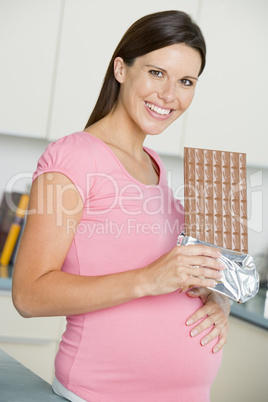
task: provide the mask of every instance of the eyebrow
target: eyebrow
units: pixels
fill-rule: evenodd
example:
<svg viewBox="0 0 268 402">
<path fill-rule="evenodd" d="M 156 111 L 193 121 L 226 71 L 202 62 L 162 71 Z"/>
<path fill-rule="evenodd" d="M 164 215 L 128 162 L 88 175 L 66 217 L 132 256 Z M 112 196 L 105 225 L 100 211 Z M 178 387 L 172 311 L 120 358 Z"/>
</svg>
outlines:
<svg viewBox="0 0 268 402">
<path fill-rule="evenodd" d="M 167 73 L 167 70 L 164 69 L 160 67 L 153 65 L 152 65 L 148 64 L 150 65 L 145 65 L 145 67 L 147 67 L 154 68 L 154 69 L 162 71 L 162 72 Z M 192 79 L 198 81 L 198 77 L 195 77 L 187 75 L 181 78 L 183 79 L 187 78 Z"/>
</svg>

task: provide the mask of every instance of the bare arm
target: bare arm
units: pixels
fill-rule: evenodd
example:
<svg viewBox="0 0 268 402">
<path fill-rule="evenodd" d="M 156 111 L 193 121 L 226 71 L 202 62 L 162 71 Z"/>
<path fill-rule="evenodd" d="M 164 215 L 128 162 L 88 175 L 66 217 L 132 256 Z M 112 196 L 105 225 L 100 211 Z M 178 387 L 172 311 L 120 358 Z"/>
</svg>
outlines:
<svg viewBox="0 0 268 402">
<path fill-rule="evenodd" d="M 140 297 L 168 293 L 191 285 L 200 286 L 213 286 L 213 279 L 218 279 L 218 271 L 223 269 L 217 260 L 219 256 L 216 249 L 204 246 L 198 246 L 176 247 L 156 261 L 149 265 L 135 270 L 127 270 L 121 273 L 94 277 L 90 276 L 82 276 L 66 273 L 61 270 L 63 264 L 74 237 L 74 232 L 68 229 L 68 219 L 73 219 L 78 226 L 83 212 L 83 203 L 77 190 L 67 177 L 59 173 L 47 173 L 40 176 L 34 181 L 31 192 L 29 208 L 30 213 L 28 217 L 14 269 L 12 291 L 14 304 L 22 316 L 26 317 L 39 316 L 52 316 L 82 314 L 88 312 L 115 306 Z M 200 265 L 198 271 L 191 265 Z M 197 273 L 199 277 L 191 277 Z"/>
<path fill-rule="evenodd" d="M 110 307 L 138 297 L 136 287 L 132 284 L 137 282 L 137 276 L 135 270 L 125 274 L 109 275 L 101 277 L 89 277 L 70 274 L 60 271 L 74 237 L 74 230 L 68 230 L 68 219 L 75 220 L 77 226 L 81 220 L 83 209 L 83 203 L 77 190 L 67 177 L 58 173 L 53 173 L 53 181 L 50 172 L 39 177 L 34 181 L 30 197 L 29 214 L 21 242 L 14 270 L 13 281 L 13 301 L 19 312 L 25 317 L 36 316 L 66 315 L 79 314 L 102 308 Z"/>
</svg>

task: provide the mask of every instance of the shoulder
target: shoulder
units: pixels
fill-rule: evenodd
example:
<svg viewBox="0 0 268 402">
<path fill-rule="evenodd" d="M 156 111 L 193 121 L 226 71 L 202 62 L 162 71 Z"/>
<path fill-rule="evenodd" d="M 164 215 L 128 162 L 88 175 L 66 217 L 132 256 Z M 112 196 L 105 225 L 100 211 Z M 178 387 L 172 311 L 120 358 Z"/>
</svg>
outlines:
<svg viewBox="0 0 268 402">
<path fill-rule="evenodd" d="M 96 143 L 84 132 L 77 132 L 61 138 L 56 141 L 49 144 L 41 156 L 38 161 L 36 170 L 33 174 L 33 181 L 41 174 L 51 172 L 56 172 L 61 173 L 67 177 L 80 189 L 85 193 L 85 189 L 87 181 L 87 173 L 90 172 L 95 171 L 96 167 L 95 159 L 96 151 Z"/>
<path fill-rule="evenodd" d="M 89 164 L 90 162 L 94 162 L 95 158 L 96 152 L 98 152 L 99 145 L 97 141 L 95 141 L 94 137 L 89 136 L 86 132 L 77 132 L 60 138 L 56 141 L 49 144 L 46 148 L 44 152 L 41 156 L 38 162 L 38 167 L 54 167 L 58 166 L 65 167 L 70 167 L 77 162 L 82 168 L 84 163 Z"/>
<path fill-rule="evenodd" d="M 94 145 L 95 143 L 89 135 L 85 132 L 76 132 L 60 138 L 58 140 L 49 144 L 45 152 L 49 152 L 53 154 L 65 153 L 79 156 L 79 152 L 80 153 L 90 152 L 90 150 Z"/>
</svg>

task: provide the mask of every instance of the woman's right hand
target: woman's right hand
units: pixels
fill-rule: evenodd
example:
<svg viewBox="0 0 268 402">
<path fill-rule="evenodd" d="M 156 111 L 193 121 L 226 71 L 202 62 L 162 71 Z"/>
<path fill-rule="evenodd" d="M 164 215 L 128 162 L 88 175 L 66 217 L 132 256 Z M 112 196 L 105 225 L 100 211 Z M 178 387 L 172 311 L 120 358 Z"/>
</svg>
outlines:
<svg viewBox="0 0 268 402">
<path fill-rule="evenodd" d="M 190 245 L 186 246 L 177 246 L 146 267 L 146 279 L 147 293 L 150 295 L 158 295 L 172 292 L 179 289 L 184 290 L 194 286 L 201 287 L 214 287 L 221 278 L 221 272 L 225 267 L 223 263 L 217 260 L 221 257 L 221 253 L 216 248 L 204 245 Z"/>
</svg>

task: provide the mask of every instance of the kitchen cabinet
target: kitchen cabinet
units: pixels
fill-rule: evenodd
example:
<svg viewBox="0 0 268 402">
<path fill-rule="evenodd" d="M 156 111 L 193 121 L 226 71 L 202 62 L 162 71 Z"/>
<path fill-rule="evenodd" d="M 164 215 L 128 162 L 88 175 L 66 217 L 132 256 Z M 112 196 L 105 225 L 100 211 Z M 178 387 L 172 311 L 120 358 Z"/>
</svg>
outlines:
<svg viewBox="0 0 268 402">
<path fill-rule="evenodd" d="M 78 131 L 83 129 L 93 108 L 100 90 L 103 78 L 114 50 L 127 28 L 136 20 L 144 15 L 159 11 L 171 9 L 181 9 L 191 14 L 193 18 L 197 17 L 199 6 L 199 0 L 166 0 L 164 6 L 162 1 L 157 0 L 148 2 L 137 1 L 131 2 L 116 0 L 110 2 L 103 0 L 94 3 L 84 0 L 66 0 L 64 10 L 62 32 L 55 86 L 50 134 L 49 140 L 55 140 L 72 132 Z M 168 129 L 164 135 L 157 136 L 145 142 L 147 146 L 151 146 L 158 151 L 167 154 L 179 154 L 181 145 L 182 132 L 184 128 L 184 116 Z"/>
<path fill-rule="evenodd" d="M 256 4 L 249 0 L 231 0 L 175 1 L 170 0 L 165 3 L 164 9 L 180 9 L 190 13 L 200 25 L 206 39 L 208 51 L 207 66 L 198 83 L 195 99 L 188 112 L 170 127 L 163 134 L 147 138 L 145 144 L 162 154 L 182 156 L 184 146 L 247 152 L 247 164 L 268 166 L 266 152 L 268 123 L 265 115 L 266 97 L 268 82 L 264 79 L 268 66 L 268 55 L 265 39 L 268 34 L 268 26 L 265 19 L 268 11 L 268 3 L 264 0 L 257 0 Z M 108 63 L 115 47 L 128 26 L 139 17 L 148 13 L 161 10 L 163 5 L 158 1 L 132 4 L 118 0 L 113 2 L 100 1 L 92 7 L 87 0 L 70 1 L 66 0 L 63 18 L 63 24 L 53 102 L 51 128 L 48 139 L 54 140 L 71 132 L 83 129 L 97 98 Z M 125 16 L 123 21 L 121 15 Z"/>
<path fill-rule="evenodd" d="M 1 65 L 0 84 L 0 133 L 47 139 L 52 141 L 76 131 L 83 130 L 96 101 L 106 69 L 115 47 L 127 28 L 137 19 L 146 14 L 167 9 L 179 9 L 188 12 L 199 24 L 204 34 L 208 47 L 207 65 L 199 80 L 194 101 L 189 110 L 166 130 L 163 134 L 147 138 L 145 144 L 161 154 L 183 156 L 183 146 L 246 152 L 248 165 L 267 167 L 268 125 L 266 113 L 268 82 L 265 78 L 268 67 L 268 53 L 266 43 L 268 28 L 266 21 L 268 6 L 267 0 L 235 0 L 167 0 L 164 5 L 160 0 L 130 3 L 122 0 L 91 2 L 87 0 L 23 0 L 10 0 L 0 2 L 0 61 Z"/>
<path fill-rule="evenodd" d="M 0 133 L 39 138 L 45 138 L 49 127 L 51 100 L 53 88 L 53 81 L 60 26 L 61 11 L 63 0 L 3 0 L 0 4 L 0 89 Z"/>
<path fill-rule="evenodd" d="M 18 312 L 14 308 L 11 297 L 11 292 L 0 292 L 0 348 L 14 358 L 38 375 L 46 381 L 51 383 L 54 377 L 54 360 L 58 349 L 58 345 L 65 326 L 65 317 L 59 317 L 32 318 L 26 319 L 20 316 Z"/>
<path fill-rule="evenodd" d="M 267 0 L 257 0 L 253 2 L 249 0 L 203 0 L 199 22 L 206 39 L 208 52 L 207 65 L 204 72 L 201 76 L 197 87 L 195 100 L 187 113 L 187 122 L 185 136 L 185 146 L 241 152 L 247 153 L 247 164 L 268 167 L 267 149 L 268 145 L 268 135 L 267 104 L 268 82 L 266 78 L 268 67 L 268 52 L 267 48 L 268 26 L 267 22 L 268 4 Z"/>
</svg>

